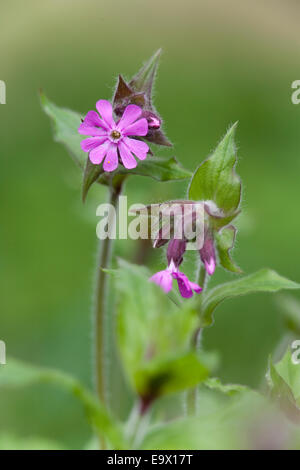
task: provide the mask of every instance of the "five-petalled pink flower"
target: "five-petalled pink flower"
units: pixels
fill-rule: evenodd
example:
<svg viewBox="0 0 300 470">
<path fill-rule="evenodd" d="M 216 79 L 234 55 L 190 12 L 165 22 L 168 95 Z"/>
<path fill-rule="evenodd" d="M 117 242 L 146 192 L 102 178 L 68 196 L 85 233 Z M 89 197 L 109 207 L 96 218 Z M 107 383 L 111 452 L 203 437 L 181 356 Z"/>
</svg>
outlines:
<svg viewBox="0 0 300 470">
<path fill-rule="evenodd" d="M 141 118 L 142 114 L 142 109 L 138 106 L 131 104 L 126 107 L 121 118 L 116 123 L 113 117 L 113 111 L 111 103 L 105 100 L 99 100 L 96 104 L 97 111 L 89 111 L 78 130 L 79 134 L 91 136 L 81 142 L 82 151 L 89 152 L 89 158 L 93 164 L 101 164 L 104 159 L 103 170 L 109 172 L 116 170 L 120 161 L 126 169 L 133 169 L 138 165 L 134 155 L 140 160 L 146 159 L 149 148 L 145 142 L 130 137 L 133 136 L 142 137 L 147 135 L 148 131 L 148 123 L 146 118 Z"/>
</svg>

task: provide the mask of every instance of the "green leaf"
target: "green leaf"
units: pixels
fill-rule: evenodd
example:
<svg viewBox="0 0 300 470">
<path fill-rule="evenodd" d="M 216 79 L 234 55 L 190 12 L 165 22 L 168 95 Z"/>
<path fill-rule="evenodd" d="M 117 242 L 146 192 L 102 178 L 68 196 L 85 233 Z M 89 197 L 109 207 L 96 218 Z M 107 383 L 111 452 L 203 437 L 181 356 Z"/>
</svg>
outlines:
<svg viewBox="0 0 300 470">
<path fill-rule="evenodd" d="M 299 289 L 300 285 L 288 279 L 281 276 L 274 271 L 267 269 L 263 269 L 255 273 L 237 280 L 220 285 L 208 291 L 204 296 L 203 301 L 201 318 L 202 326 L 208 326 L 212 324 L 213 320 L 213 312 L 218 305 L 223 301 L 228 298 L 244 295 L 256 292 L 275 292 L 284 289 Z"/>
<path fill-rule="evenodd" d="M 265 413 L 271 413 L 271 405 L 266 398 L 255 392 L 249 391 L 238 393 L 230 397 L 211 396 L 211 391 L 205 389 L 205 393 L 200 389 L 199 411 L 197 416 L 172 420 L 164 424 L 150 427 L 142 444 L 142 449 L 161 450 L 193 449 L 200 450 L 241 449 L 252 448 L 260 444 L 259 439 L 263 437 Z"/>
<path fill-rule="evenodd" d="M 236 159 L 236 150 L 234 140 L 234 136 L 237 123 L 235 123 L 228 131 L 217 147 L 213 154 L 204 161 L 197 169 L 192 177 L 189 189 L 189 199 L 194 200 L 213 200 L 219 209 L 223 210 L 224 215 L 234 214 L 238 209 L 241 196 L 241 183 L 239 178 L 235 172 Z"/>
<path fill-rule="evenodd" d="M 293 350 L 288 349 L 284 357 L 274 366 L 276 370 L 288 385 L 292 391 L 295 400 L 300 407 L 300 363 L 296 364 L 293 360 Z"/>
<path fill-rule="evenodd" d="M 182 180 L 191 177 L 191 172 L 183 168 L 178 162 L 175 157 L 170 157 L 166 158 L 150 156 L 146 160 L 139 162 L 136 168 L 127 171 L 124 167 L 120 167 L 118 173 L 125 175 L 135 174 L 141 176 L 148 176 L 160 182 L 169 181 Z"/>
<path fill-rule="evenodd" d="M 208 377 L 209 372 L 207 368 L 200 360 L 195 353 L 188 353 L 184 355 L 181 354 L 177 357 L 174 355 L 168 359 L 162 359 L 158 358 L 147 362 L 135 371 L 134 378 L 136 389 L 141 397 L 157 397 L 162 395 L 179 391 L 195 386 Z"/>
<path fill-rule="evenodd" d="M 271 394 L 274 399 L 278 400 L 281 407 L 285 412 L 289 418 L 297 422 L 300 422 L 300 364 L 294 364 L 292 360 L 292 353 L 289 348 L 281 361 L 274 365 L 270 359 L 269 366 L 268 379 L 271 390 Z"/>
<path fill-rule="evenodd" d="M 225 227 L 218 233 L 215 234 L 216 246 L 218 253 L 220 263 L 223 267 L 229 271 L 236 273 L 242 273 L 241 269 L 237 266 L 235 264 L 232 260 L 230 256 L 230 250 L 233 248 L 236 235 L 236 227 L 232 226 Z"/>
<path fill-rule="evenodd" d="M 78 380 L 69 375 L 56 370 L 30 365 L 14 359 L 9 358 L 6 365 L 0 367 L 0 389 L 6 387 L 20 387 L 32 385 L 38 383 L 53 384 L 63 389 L 68 391 L 78 399 L 84 406 L 88 419 L 98 433 L 108 439 L 116 449 L 120 449 L 124 448 L 123 436 L 119 427 L 104 407 L 91 392 L 84 388 Z"/>
<path fill-rule="evenodd" d="M 78 133 L 78 129 L 81 123 L 81 116 L 79 113 L 63 108 L 58 107 L 47 98 L 45 94 L 41 92 L 40 96 L 42 107 L 45 112 L 50 118 L 53 124 L 54 134 L 54 141 L 64 144 L 75 162 L 81 169 L 85 169 L 86 159 L 86 153 L 81 150 L 80 143 L 83 139 L 83 136 Z"/>
<path fill-rule="evenodd" d="M 125 177 L 132 175 L 145 176 L 150 177 L 160 182 L 182 180 L 189 178 L 191 176 L 191 172 L 183 168 L 177 161 L 175 157 L 164 158 L 151 156 L 149 156 L 146 160 L 139 162 L 136 168 L 129 170 L 120 165 L 116 171 L 112 174 L 113 180 L 113 185 L 116 178 Z M 108 174 L 103 173 L 102 165 L 93 165 L 88 158 L 86 165 L 83 182 L 83 201 L 85 199 L 89 189 L 94 182 L 97 181 L 102 184 L 109 184 Z"/>
<path fill-rule="evenodd" d="M 152 398 L 193 386 L 208 376 L 207 359 L 204 355 L 197 356 L 190 351 L 190 339 L 197 327 L 198 322 L 197 313 L 188 301 L 181 309 L 176 305 L 163 293 L 159 287 L 149 281 L 150 274 L 146 268 L 130 264 L 121 260 L 118 275 L 114 277 L 119 295 L 117 311 L 117 334 L 120 353 L 129 381 L 138 394 L 144 397 Z"/>
</svg>

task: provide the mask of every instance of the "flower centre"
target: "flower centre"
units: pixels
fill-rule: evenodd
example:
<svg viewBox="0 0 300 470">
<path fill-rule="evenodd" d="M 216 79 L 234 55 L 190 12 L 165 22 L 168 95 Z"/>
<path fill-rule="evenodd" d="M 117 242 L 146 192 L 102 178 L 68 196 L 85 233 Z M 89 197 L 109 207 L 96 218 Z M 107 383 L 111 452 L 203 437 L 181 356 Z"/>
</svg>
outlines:
<svg viewBox="0 0 300 470">
<path fill-rule="evenodd" d="M 119 131 L 115 130 L 113 130 L 110 135 L 111 138 L 115 140 L 119 139 L 121 137 L 121 133 Z"/>
</svg>

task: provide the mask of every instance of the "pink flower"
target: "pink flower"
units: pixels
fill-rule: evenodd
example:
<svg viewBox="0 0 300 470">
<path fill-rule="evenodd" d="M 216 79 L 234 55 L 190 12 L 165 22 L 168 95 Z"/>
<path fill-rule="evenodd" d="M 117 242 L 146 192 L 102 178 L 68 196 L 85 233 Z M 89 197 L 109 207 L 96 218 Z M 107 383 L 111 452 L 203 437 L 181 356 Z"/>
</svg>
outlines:
<svg viewBox="0 0 300 470">
<path fill-rule="evenodd" d="M 181 296 L 185 298 L 189 298 L 193 296 L 193 290 L 195 293 L 199 293 L 203 290 L 199 285 L 190 281 L 185 274 L 181 272 L 177 269 L 172 270 L 172 266 L 168 266 L 167 270 L 160 271 L 154 274 L 150 279 L 150 281 L 155 283 L 163 289 L 166 294 L 172 289 L 173 279 L 177 279 L 178 286 Z"/>
<path fill-rule="evenodd" d="M 169 243 L 167 251 L 168 266 L 165 270 L 155 273 L 150 279 L 150 281 L 155 283 L 163 289 L 166 294 L 172 289 L 173 279 L 177 279 L 178 286 L 181 296 L 185 298 L 189 298 L 193 296 L 193 291 L 199 293 L 203 290 L 199 285 L 190 281 L 185 274 L 179 271 L 179 266 L 183 260 L 183 255 L 185 251 L 186 247 L 186 243 L 184 240 L 172 239 Z"/>
<path fill-rule="evenodd" d="M 148 123 L 146 118 L 139 119 L 142 114 L 142 109 L 138 106 L 131 104 L 126 107 L 122 116 L 118 122 L 114 122 L 112 105 L 107 100 L 100 100 L 95 104 L 99 114 L 95 111 L 89 111 L 78 130 L 79 134 L 91 136 L 81 142 L 82 151 L 89 152 L 89 158 L 93 164 L 100 164 L 104 160 L 103 167 L 103 171 L 112 172 L 118 167 L 119 159 L 126 169 L 133 169 L 138 165 L 134 155 L 141 160 L 145 160 L 149 149 L 147 143 L 134 139 L 128 137 L 131 136 L 146 136 L 148 132 Z"/>
</svg>

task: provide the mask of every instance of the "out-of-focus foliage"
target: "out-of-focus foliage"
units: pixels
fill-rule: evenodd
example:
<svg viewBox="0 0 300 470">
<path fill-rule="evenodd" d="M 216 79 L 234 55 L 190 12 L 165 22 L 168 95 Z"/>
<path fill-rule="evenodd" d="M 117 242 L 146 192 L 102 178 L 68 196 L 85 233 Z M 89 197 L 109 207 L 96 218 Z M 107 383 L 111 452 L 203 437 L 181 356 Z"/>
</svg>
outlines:
<svg viewBox="0 0 300 470">
<path fill-rule="evenodd" d="M 141 447 L 148 449 L 212 449 L 216 450 L 229 449 L 235 450 L 242 449 L 249 449 L 253 450 L 262 449 L 279 449 L 288 447 L 292 441 L 295 449 L 300 443 L 297 434 L 297 430 L 267 398 L 253 391 L 245 390 L 230 397 L 215 395 L 211 396 L 207 391 L 201 391 L 199 399 L 201 404 L 198 417 L 193 417 L 172 421 L 164 425 L 154 427 L 150 430 Z"/>
<path fill-rule="evenodd" d="M 213 319 L 212 315 L 215 308 L 223 301 L 228 298 L 244 295 L 257 292 L 276 292 L 282 289 L 299 289 L 300 285 L 292 281 L 281 276 L 277 273 L 269 269 L 263 269 L 250 275 L 218 286 L 204 294 L 203 307 L 201 321 L 203 325 L 208 325 L 212 323 Z"/>
<path fill-rule="evenodd" d="M 286 413 L 288 417 L 289 417 L 298 424 L 300 423 L 300 364 L 293 362 L 292 353 L 290 349 L 289 349 L 281 360 L 281 361 L 274 365 L 270 360 L 268 376 L 271 390 L 271 394 L 279 403 L 281 407 Z"/>
<path fill-rule="evenodd" d="M 134 388 L 143 399 L 154 399 L 166 393 L 174 392 L 191 387 L 207 378 L 209 372 L 205 362 L 205 355 L 201 358 L 191 350 L 191 337 L 198 324 L 197 311 L 188 303 L 180 307 L 172 302 L 155 284 L 149 282 L 150 272 L 145 268 L 120 261 L 120 266 L 116 275 L 117 301 L 117 327 L 121 358 Z"/>
<path fill-rule="evenodd" d="M 33 385 L 38 383 L 43 384 L 53 384 L 58 387 L 64 389 L 75 396 L 81 403 L 84 407 L 86 414 L 88 420 L 98 434 L 107 438 L 112 446 L 117 449 L 125 448 L 122 433 L 118 426 L 103 405 L 99 403 L 95 396 L 89 391 L 77 380 L 71 376 L 58 371 L 31 365 L 9 358 L 9 364 L 0 368 L 0 389 L 9 389 L 17 387 L 23 387 Z"/>
</svg>

